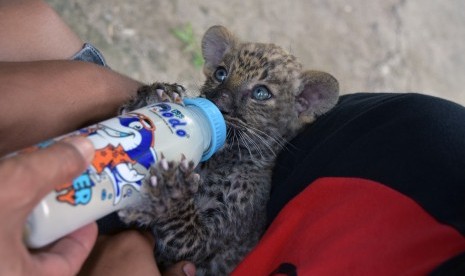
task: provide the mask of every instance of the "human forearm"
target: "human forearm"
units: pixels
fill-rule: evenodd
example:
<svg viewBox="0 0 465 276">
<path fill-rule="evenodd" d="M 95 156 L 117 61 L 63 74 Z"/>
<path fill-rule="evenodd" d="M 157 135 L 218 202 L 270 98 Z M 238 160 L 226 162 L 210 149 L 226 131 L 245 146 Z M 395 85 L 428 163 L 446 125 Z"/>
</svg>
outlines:
<svg viewBox="0 0 465 276">
<path fill-rule="evenodd" d="M 20 62 L 16 63 L 0 62 L 0 123 L 0 155 L 79 128 L 88 124 L 102 120 L 116 114 L 117 108 L 135 94 L 140 83 L 106 68 L 83 62 L 69 61 L 42 61 L 38 62 Z"/>
<path fill-rule="evenodd" d="M 41 0 L 0 0 L 0 61 L 21 61 L 44 60 L 68 59 L 82 47 L 83 41 L 64 23 L 56 12 L 45 2 Z"/>
</svg>

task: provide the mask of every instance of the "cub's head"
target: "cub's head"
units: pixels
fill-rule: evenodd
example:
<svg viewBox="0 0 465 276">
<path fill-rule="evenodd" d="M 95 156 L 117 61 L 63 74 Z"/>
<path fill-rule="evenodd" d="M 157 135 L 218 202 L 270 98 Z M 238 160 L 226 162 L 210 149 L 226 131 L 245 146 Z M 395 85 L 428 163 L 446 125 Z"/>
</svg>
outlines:
<svg viewBox="0 0 465 276">
<path fill-rule="evenodd" d="M 213 26 L 207 30 L 202 40 L 202 52 L 205 60 L 204 71 L 206 81 L 201 90 L 201 94 L 215 103 L 219 108 L 227 121 L 228 131 L 228 142 L 240 136 L 245 140 L 255 139 L 257 133 L 262 138 L 268 135 L 281 141 L 291 139 L 304 126 L 314 121 L 316 117 L 323 114 L 329 110 L 336 104 L 338 97 L 338 82 L 334 77 L 327 73 L 316 71 L 304 71 L 301 64 L 293 56 L 274 44 L 254 43 L 242 43 L 223 26 Z"/>
</svg>

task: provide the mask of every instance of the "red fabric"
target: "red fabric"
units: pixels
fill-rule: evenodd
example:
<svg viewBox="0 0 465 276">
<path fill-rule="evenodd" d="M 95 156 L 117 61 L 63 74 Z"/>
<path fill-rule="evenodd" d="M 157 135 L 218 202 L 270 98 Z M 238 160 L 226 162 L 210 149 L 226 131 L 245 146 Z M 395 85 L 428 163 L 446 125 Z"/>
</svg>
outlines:
<svg viewBox="0 0 465 276">
<path fill-rule="evenodd" d="M 355 178 L 321 178 L 310 185 L 283 208 L 266 233 L 259 244 L 235 270 L 232 275 L 268 275 L 283 263 L 290 263 L 296 266 L 298 275 L 424 275 L 444 261 L 465 250 L 465 238 L 452 227 L 439 223 L 414 201 L 404 195 L 377 182 Z"/>
</svg>

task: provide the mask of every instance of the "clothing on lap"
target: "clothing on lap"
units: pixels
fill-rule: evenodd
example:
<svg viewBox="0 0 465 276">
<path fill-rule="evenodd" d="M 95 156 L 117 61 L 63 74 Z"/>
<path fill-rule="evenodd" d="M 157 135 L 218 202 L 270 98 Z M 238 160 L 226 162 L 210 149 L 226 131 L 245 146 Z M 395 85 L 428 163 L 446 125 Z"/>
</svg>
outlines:
<svg viewBox="0 0 465 276">
<path fill-rule="evenodd" d="M 271 225 L 261 242 L 234 273 L 241 274 L 254 272 L 262 274 L 279 273 L 292 274 L 292 268 L 301 274 L 312 273 L 316 275 L 336 275 L 343 272 L 360 275 L 401 273 L 415 275 L 427 274 L 436 269 L 437 274 L 460 273 L 461 253 L 465 251 L 465 203 L 465 107 L 437 98 L 416 94 L 360 94 L 342 96 L 339 103 L 329 114 L 320 118 L 295 139 L 279 157 L 274 176 L 268 218 Z"/>
</svg>

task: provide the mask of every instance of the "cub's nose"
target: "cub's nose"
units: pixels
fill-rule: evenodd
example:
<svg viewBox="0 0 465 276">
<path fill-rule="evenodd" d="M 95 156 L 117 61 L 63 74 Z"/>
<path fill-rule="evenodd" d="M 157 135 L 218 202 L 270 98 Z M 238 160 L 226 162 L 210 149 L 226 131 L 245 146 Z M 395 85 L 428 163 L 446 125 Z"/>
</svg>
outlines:
<svg viewBox="0 0 465 276">
<path fill-rule="evenodd" d="M 230 114 L 233 110 L 233 106 L 234 102 L 233 99 L 232 94 L 230 91 L 226 90 L 221 90 L 213 96 L 210 100 L 215 103 L 216 106 L 218 107 L 222 114 Z"/>
</svg>

